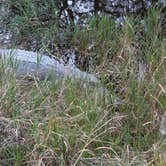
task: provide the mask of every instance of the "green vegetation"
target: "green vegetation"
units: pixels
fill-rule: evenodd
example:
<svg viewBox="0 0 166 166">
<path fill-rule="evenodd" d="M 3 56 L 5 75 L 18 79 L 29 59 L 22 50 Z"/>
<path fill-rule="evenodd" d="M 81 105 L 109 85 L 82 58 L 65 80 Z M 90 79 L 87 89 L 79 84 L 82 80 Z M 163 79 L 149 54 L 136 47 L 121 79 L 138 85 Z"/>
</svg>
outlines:
<svg viewBox="0 0 166 166">
<path fill-rule="evenodd" d="M 6 69 L 2 63 L 0 66 L 0 153 L 0 163 L 7 165 L 81 165 L 151 165 L 160 166 L 165 165 L 162 156 L 166 149 L 164 143 L 159 133 L 160 118 L 166 108 L 166 50 L 164 41 L 165 37 L 162 33 L 162 29 L 161 24 L 162 18 L 159 19 L 160 12 L 152 7 L 140 22 L 141 18 L 126 17 L 123 26 L 119 28 L 113 20 L 103 15 L 99 18 L 94 17 L 89 19 L 88 25 L 84 27 L 75 26 L 73 30 L 69 24 L 63 32 L 65 36 L 64 43 L 64 49 L 75 48 L 80 56 L 77 58 L 82 59 L 87 58 L 92 64 L 92 73 L 98 73 L 99 78 L 103 81 L 103 85 L 107 88 L 111 95 L 106 103 L 104 97 L 99 97 L 97 89 L 93 86 L 82 89 L 77 81 L 74 85 L 69 81 L 53 82 L 41 81 L 43 82 L 16 80 Z M 56 18 L 55 20 L 49 19 L 46 26 L 40 18 L 40 9 L 28 0 L 21 3 L 16 1 L 12 1 L 15 8 L 15 13 L 8 28 L 17 28 L 18 33 L 13 37 L 19 41 L 26 39 L 40 41 L 39 47 L 52 52 L 52 46 L 56 46 L 60 43 L 57 39 L 59 31 L 55 6 L 48 3 L 48 1 L 43 2 L 45 7 L 45 11 L 49 10 L 50 18 Z M 67 37 L 71 38 L 69 43 Z"/>
</svg>

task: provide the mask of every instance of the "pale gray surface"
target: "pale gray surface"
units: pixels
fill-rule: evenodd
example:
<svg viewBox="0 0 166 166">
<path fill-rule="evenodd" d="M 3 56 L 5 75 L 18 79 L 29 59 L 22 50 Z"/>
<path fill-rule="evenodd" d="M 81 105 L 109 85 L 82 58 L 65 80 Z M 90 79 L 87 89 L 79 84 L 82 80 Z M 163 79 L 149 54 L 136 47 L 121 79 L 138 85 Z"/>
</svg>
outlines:
<svg viewBox="0 0 166 166">
<path fill-rule="evenodd" d="M 162 117 L 160 127 L 160 132 L 163 137 L 166 137 L 166 111 L 165 111 Z"/>
<path fill-rule="evenodd" d="M 14 64 L 17 64 L 16 76 L 18 78 L 24 78 L 27 76 L 36 76 L 40 79 L 45 79 L 46 77 L 50 78 L 49 75 L 54 77 L 58 79 L 63 78 L 68 78 L 73 80 L 77 79 L 80 80 L 94 83 L 98 83 L 99 81 L 94 75 L 86 73 L 81 71 L 77 68 L 70 66 L 65 66 L 54 59 L 47 56 L 43 55 L 33 52 L 17 49 L 12 49 L 14 50 L 8 49 L 0 49 L 0 61 L 3 62 L 11 58 L 10 62 L 14 62 Z M 11 67 L 11 64 L 7 66 Z"/>
</svg>

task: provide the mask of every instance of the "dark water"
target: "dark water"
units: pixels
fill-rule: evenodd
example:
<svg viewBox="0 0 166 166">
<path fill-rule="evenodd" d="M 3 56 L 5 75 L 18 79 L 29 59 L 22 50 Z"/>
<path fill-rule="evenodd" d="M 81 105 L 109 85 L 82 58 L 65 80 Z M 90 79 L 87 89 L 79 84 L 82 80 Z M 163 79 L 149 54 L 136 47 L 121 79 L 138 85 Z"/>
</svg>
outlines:
<svg viewBox="0 0 166 166">
<path fill-rule="evenodd" d="M 58 2 L 59 16 L 62 19 L 67 23 L 72 21 L 76 24 L 82 24 L 86 22 L 86 18 L 94 14 L 99 15 L 102 13 L 104 13 L 119 20 L 119 18 L 121 18 L 127 14 L 132 14 L 134 15 L 143 13 L 149 8 L 153 6 L 161 6 L 162 8 L 166 8 L 166 0 L 161 0 L 159 4 L 157 0 L 90 0 L 92 1 L 86 0 L 63 0 Z"/>
</svg>

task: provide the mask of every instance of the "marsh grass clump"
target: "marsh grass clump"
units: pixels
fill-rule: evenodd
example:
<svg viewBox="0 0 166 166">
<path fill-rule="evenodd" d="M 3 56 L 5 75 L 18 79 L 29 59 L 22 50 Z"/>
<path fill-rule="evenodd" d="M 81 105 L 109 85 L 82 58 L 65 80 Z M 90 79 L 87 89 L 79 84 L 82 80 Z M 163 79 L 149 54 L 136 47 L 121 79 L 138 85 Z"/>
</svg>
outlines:
<svg viewBox="0 0 166 166">
<path fill-rule="evenodd" d="M 143 17 L 139 16 L 135 17 L 131 16 L 125 18 L 122 26 L 118 28 L 113 19 L 106 16 L 96 17 L 90 18 L 87 26 L 81 27 L 77 26 L 65 29 L 66 35 L 70 34 L 70 41 L 67 47 L 71 47 L 76 49 L 78 53 L 78 60 L 86 59 L 93 66 L 86 69 L 80 65 L 85 70 L 95 72 L 98 76 L 111 95 L 106 104 L 103 98 L 99 98 L 95 86 L 90 86 L 86 88 L 82 89 L 79 82 L 72 83 L 68 80 L 59 82 L 38 81 L 16 80 L 13 73 L 9 74 L 4 65 L 0 65 L 0 164 L 9 165 L 13 164 L 18 165 L 107 165 L 164 165 L 165 143 L 162 139 L 159 133 L 159 127 L 161 116 L 166 108 L 166 58 L 165 37 L 162 33 L 160 10 L 152 8 Z M 27 37 L 30 33 L 40 36 L 40 41 L 44 41 L 47 34 L 52 37 L 53 44 L 57 46 L 56 34 L 58 30 L 57 24 L 48 21 L 48 25 L 44 27 L 39 18 L 40 9 L 28 0 L 23 4 L 16 2 L 14 4 L 16 14 L 12 23 L 16 27 Z M 46 1 L 42 1 L 45 5 L 48 10 L 49 3 Z M 50 14 L 57 13 L 51 7 Z M 42 46 L 46 49 L 46 43 Z"/>
<path fill-rule="evenodd" d="M 6 77 L 6 79 L 1 79 L 0 91 L 1 95 L 1 102 L 0 107 L 1 113 L 0 118 L 1 134 L 1 145 L 0 152 L 1 163 L 9 165 L 14 164 L 37 164 L 41 162 L 45 164 L 51 163 L 52 165 L 64 163 L 66 165 L 76 163 L 78 163 L 82 156 L 88 157 L 92 156 L 91 150 L 84 152 L 84 150 L 97 146 L 98 139 L 106 137 L 111 130 L 109 126 L 110 121 L 107 117 L 108 112 L 105 112 L 106 106 L 103 99 L 98 97 L 97 90 L 89 88 L 83 90 L 82 92 L 79 82 L 74 84 L 70 81 L 52 82 L 45 81 L 41 82 L 34 81 L 30 82 L 26 80 L 16 80 L 13 74 L 3 72 L 2 78 Z M 101 146 L 108 143 L 100 142 Z"/>
</svg>

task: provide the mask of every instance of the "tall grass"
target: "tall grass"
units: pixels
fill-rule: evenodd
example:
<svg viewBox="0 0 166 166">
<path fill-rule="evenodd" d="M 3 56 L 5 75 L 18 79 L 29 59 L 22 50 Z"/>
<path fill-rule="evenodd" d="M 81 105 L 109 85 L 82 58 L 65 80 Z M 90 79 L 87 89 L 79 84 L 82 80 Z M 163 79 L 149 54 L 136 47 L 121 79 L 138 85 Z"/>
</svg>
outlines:
<svg viewBox="0 0 166 166">
<path fill-rule="evenodd" d="M 103 81 L 103 85 L 107 88 L 111 96 L 106 104 L 104 98 L 99 98 L 96 86 L 90 86 L 82 90 L 78 81 L 74 84 L 69 81 L 51 82 L 44 81 L 40 82 L 35 80 L 31 82 L 24 80 L 16 80 L 13 74 L 9 74 L 5 67 L 1 64 L 0 69 L 1 74 L 0 81 L 0 163 L 8 165 L 105 165 L 164 165 L 165 144 L 160 135 L 158 130 L 161 116 L 166 108 L 165 81 L 166 67 L 166 49 L 163 42 L 164 36 L 161 36 L 161 25 L 159 17 L 159 13 L 156 9 L 151 8 L 141 21 L 140 18 L 126 17 L 122 27 L 117 27 L 113 20 L 103 15 L 99 18 L 92 17 L 86 27 L 75 27 L 70 42 L 71 46 L 78 50 L 80 58 L 87 57 L 93 65 L 93 69 Z M 42 30 L 42 25 L 38 18 L 38 10 L 41 10 L 36 6 L 31 6 L 32 1 L 26 1 L 22 4 L 14 4 L 19 11 L 15 18 L 14 23 L 22 34 L 26 36 L 30 33 L 40 36 L 41 41 L 45 40 L 45 35 L 50 36 L 57 46 L 56 35 L 58 29 L 55 24 L 50 24 Z M 65 33 L 72 34 L 68 28 Z M 141 71 L 143 74 L 140 80 L 139 76 Z M 50 12 L 55 12 L 53 7 Z M 44 6 L 49 6 L 49 3 Z"/>
</svg>

